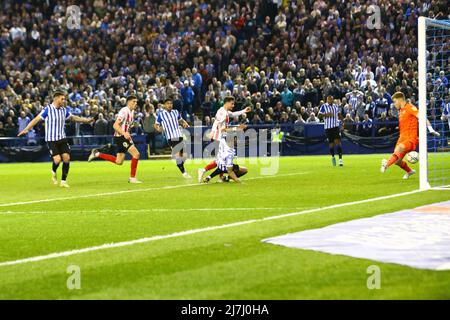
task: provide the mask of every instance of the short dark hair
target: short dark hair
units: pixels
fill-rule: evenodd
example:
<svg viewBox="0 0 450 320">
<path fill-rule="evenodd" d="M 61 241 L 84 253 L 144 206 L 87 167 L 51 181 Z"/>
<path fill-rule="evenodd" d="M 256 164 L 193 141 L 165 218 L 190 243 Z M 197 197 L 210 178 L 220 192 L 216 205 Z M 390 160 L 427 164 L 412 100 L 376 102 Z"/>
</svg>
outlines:
<svg viewBox="0 0 450 320">
<path fill-rule="evenodd" d="M 135 100 L 136 99 L 137 101 L 137 96 L 135 95 L 130 95 L 126 98 L 126 102 L 133 100 Z"/>
<path fill-rule="evenodd" d="M 400 92 L 396 92 L 392 95 L 392 99 L 400 99 L 405 100 L 405 96 L 404 93 L 399 91 Z"/>
<path fill-rule="evenodd" d="M 166 100 L 165 98 L 163 102 L 164 104 L 168 102 L 172 102 L 174 101 L 170 98 L 166 98 Z"/>
<path fill-rule="evenodd" d="M 65 96 L 66 94 L 66 92 L 60 89 L 56 89 L 58 90 L 55 90 L 52 97 L 53 97 L 53 99 L 58 97 L 61 96 Z"/>
<path fill-rule="evenodd" d="M 224 99 L 224 104 L 228 102 L 236 101 L 234 100 L 236 99 L 232 96 L 226 96 Z"/>
</svg>

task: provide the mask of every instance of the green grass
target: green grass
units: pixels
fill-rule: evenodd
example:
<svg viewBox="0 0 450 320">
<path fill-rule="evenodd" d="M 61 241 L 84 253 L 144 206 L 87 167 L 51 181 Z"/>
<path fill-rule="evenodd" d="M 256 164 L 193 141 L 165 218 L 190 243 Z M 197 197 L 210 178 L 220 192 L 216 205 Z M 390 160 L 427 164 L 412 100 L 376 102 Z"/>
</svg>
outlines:
<svg viewBox="0 0 450 320">
<path fill-rule="evenodd" d="M 420 270 L 398 265 L 304 250 L 292 249 L 261 243 L 262 239 L 297 231 L 318 228 L 336 223 L 419 206 L 449 199 L 450 191 L 428 191 L 385 200 L 253 223 L 172 238 L 9 266 L 0 266 L 0 299 L 335 299 L 450 299 L 450 272 Z M 146 183 L 139 185 L 128 185 L 129 161 L 120 167 L 104 162 L 72 162 L 69 180 L 71 189 L 62 189 L 49 183 L 50 164 L 0 164 L 0 263 L 59 252 L 207 227 L 227 224 L 414 190 L 418 188 L 418 174 L 403 182 L 401 169 L 394 167 L 383 175 L 379 173 L 380 156 L 346 156 L 344 168 L 331 167 L 329 157 L 304 157 L 280 158 L 279 174 L 262 178 L 258 164 L 247 163 L 249 174 L 242 178 L 243 183 L 195 185 L 195 181 L 185 181 L 172 161 L 140 161 L 137 175 Z M 366 268 L 375 263 L 382 269 L 382 289 L 368 291 Z M 81 270 L 81 290 L 67 290 L 68 265 L 77 264 Z M 11 205 L 11 203 L 58 198 L 64 200 Z M 199 163 L 187 163 L 188 172 L 195 177 Z M 112 195 L 95 195 L 126 190 L 131 192 Z M 216 208 L 210 211 L 193 209 Z"/>
</svg>

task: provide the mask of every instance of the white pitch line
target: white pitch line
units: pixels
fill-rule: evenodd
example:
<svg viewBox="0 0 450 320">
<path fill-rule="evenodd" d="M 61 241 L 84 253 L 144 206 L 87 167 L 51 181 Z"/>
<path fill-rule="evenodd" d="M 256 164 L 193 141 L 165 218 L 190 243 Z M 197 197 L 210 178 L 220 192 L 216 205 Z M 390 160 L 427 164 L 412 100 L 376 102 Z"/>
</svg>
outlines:
<svg viewBox="0 0 450 320">
<path fill-rule="evenodd" d="M 10 261 L 0 262 L 0 267 L 9 266 L 52 259 L 54 258 L 65 257 L 83 253 L 107 249 L 129 246 L 137 244 L 150 242 L 158 240 L 173 238 L 200 233 L 244 225 L 271 220 L 284 218 L 309 213 L 344 207 L 354 205 L 383 200 L 422 192 L 422 190 L 414 190 L 412 191 L 361 200 L 338 204 L 290 213 L 258 219 L 254 219 L 222 225 L 195 229 L 172 233 L 165 235 L 160 235 L 122 242 L 112 243 L 80 249 L 78 249 L 38 256 Z"/>
<path fill-rule="evenodd" d="M 129 190 L 125 190 L 105 193 L 93 194 L 84 195 L 68 197 L 64 197 L 47 199 L 34 200 L 30 201 L 10 203 L 0 204 L 0 207 L 4 207 L 42 203 L 60 201 L 79 199 L 96 197 L 117 195 L 122 194 L 147 191 L 160 190 L 174 189 L 187 187 L 202 186 L 207 184 L 201 183 L 201 184 L 197 183 L 193 184 L 184 184 L 168 186 L 156 187 L 145 188 Z M 244 179 L 244 181 L 260 179 L 282 177 L 298 175 L 304 175 L 310 172 L 297 172 L 299 173 L 282 174 L 267 176 L 261 176 Z"/>
<path fill-rule="evenodd" d="M 66 214 L 79 213 L 84 214 L 119 213 L 135 213 L 158 212 L 181 212 L 210 211 L 244 211 L 267 210 L 283 210 L 290 209 L 297 210 L 306 208 L 304 207 L 256 207 L 234 208 L 230 207 L 226 208 L 219 208 L 215 207 L 213 208 L 161 208 L 139 209 L 125 209 L 109 210 L 105 209 L 101 210 L 68 210 L 64 211 L 60 210 L 56 211 L 10 211 L 0 211 L 0 215 L 25 214 Z"/>
</svg>

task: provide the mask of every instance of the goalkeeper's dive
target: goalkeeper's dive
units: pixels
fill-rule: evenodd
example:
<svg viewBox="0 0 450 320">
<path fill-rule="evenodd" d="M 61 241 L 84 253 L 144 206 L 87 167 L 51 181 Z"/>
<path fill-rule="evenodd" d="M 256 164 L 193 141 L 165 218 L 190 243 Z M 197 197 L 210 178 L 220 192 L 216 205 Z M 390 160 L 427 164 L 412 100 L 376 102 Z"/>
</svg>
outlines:
<svg viewBox="0 0 450 320">
<path fill-rule="evenodd" d="M 392 97 L 396 109 L 399 110 L 399 129 L 400 135 L 392 155 L 389 160 L 383 159 L 381 166 L 381 172 L 384 173 L 391 165 L 395 164 L 407 172 L 403 177 L 403 179 L 409 179 L 410 176 L 416 173 L 416 171 L 410 168 L 406 162 L 403 159 L 406 154 L 416 149 L 418 142 L 418 120 L 419 112 L 417 107 L 406 101 L 405 96 L 402 92 L 396 92 Z M 427 119 L 427 127 L 430 133 L 436 136 L 440 136 L 440 134 L 433 129 L 429 121 Z"/>
</svg>

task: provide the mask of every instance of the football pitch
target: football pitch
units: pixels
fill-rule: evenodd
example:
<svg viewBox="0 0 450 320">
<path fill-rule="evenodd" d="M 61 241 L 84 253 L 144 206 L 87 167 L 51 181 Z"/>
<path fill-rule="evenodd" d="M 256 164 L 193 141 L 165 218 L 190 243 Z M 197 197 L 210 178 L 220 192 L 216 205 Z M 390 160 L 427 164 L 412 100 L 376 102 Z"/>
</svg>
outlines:
<svg viewBox="0 0 450 320">
<path fill-rule="evenodd" d="M 193 180 L 184 180 L 171 160 L 148 160 L 139 162 L 138 176 L 144 183 L 140 185 L 128 185 L 129 161 L 120 167 L 102 161 L 88 162 L 72 162 L 68 181 L 71 188 L 65 189 L 52 185 L 50 178 L 51 163 L 0 164 L 0 299 L 450 299 L 450 271 L 421 270 L 400 265 L 304 250 L 294 249 L 262 243 L 263 239 L 297 231 L 321 228 L 333 224 L 448 200 L 450 191 L 412 192 L 418 189 L 418 174 L 402 181 L 403 171 L 393 166 L 384 175 L 379 172 L 381 155 L 355 155 L 344 157 L 344 167 L 332 167 L 330 158 L 325 156 L 279 157 L 279 172 L 270 176 L 261 175 L 260 165 L 239 158 L 237 162 L 249 167 L 249 173 L 242 178 L 242 184 L 212 182 L 208 185 L 196 183 L 197 169 L 203 164 L 187 162 L 186 167 Z M 380 290 L 369 290 L 367 286 L 367 268 L 374 264 L 380 267 L 382 277 Z M 79 267 L 80 289 L 69 289 L 67 284 L 71 266 Z M 418 171 L 418 164 L 411 166 Z"/>
</svg>

